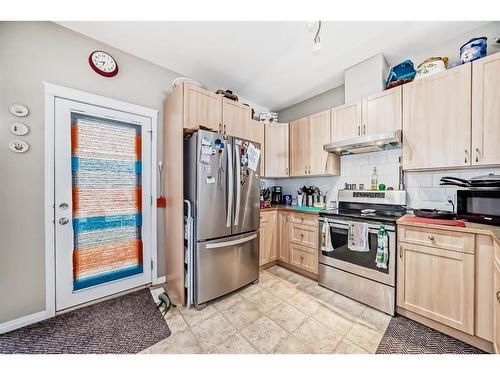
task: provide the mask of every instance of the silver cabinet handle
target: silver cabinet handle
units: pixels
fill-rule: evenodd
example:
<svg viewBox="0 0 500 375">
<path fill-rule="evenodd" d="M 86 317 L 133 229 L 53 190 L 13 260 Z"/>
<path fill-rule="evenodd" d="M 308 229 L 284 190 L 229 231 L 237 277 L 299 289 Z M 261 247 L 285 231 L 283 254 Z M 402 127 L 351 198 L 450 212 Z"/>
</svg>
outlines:
<svg viewBox="0 0 500 375">
<path fill-rule="evenodd" d="M 363 127 L 363 135 L 366 135 L 366 124 L 364 124 Z"/>
<path fill-rule="evenodd" d="M 289 170 L 287 166 L 285 169 L 285 173 L 288 177 L 289 173 Z"/>
<path fill-rule="evenodd" d="M 475 161 L 478 162 L 479 160 L 479 149 L 477 148 L 475 149 L 476 153 L 476 157 Z"/>
<path fill-rule="evenodd" d="M 69 219 L 64 217 L 59 219 L 59 224 L 64 225 L 68 224 L 69 223 Z"/>
<path fill-rule="evenodd" d="M 240 209 L 241 201 L 241 161 L 240 150 L 239 146 L 235 145 L 235 152 L 236 166 L 235 170 L 236 176 L 236 183 L 235 181 L 236 189 L 236 198 L 235 209 L 234 226 L 238 226 L 239 222 Z"/>
<path fill-rule="evenodd" d="M 399 251 L 399 257 L 402 258 L 403 256 L 403 249 L 401 245 L 400 244 Z"/>
<path fill-rule="evenodd" d="M 468 160 L 467 162 L 468 158 L 468 152 L 469 151 L 465 150 L 465 156 L 464 163 L 467 164 Z"/>
<path fill-rule="evenodd" d="M 358 126 L 358 136 L 362 135 L 360 134 L 361 132 L 361 126 Z"/>
<path fill-rule="evenodd" d="M 429 235 L 428 238 L 428 239 L 432 241 L 436 238 L 432 235 Z"/>
<path fill-rule="evenodd" d="M 233 202 L 233 192 L 234 178 L 233 157 L 232 148 L 230 143 L 228 143 L 226 148 L 227 150 L 227 166 L 228 174 L 227 197 L 227 204 L 226 223 L 226 227 L 230 227 L 231 225 L 232 206 Z"/>
<path fill-rule="evenodd" d="M 500 303 L 500 290 L 496 292 L 496 297 L 498 302 Z"/>
</svg>

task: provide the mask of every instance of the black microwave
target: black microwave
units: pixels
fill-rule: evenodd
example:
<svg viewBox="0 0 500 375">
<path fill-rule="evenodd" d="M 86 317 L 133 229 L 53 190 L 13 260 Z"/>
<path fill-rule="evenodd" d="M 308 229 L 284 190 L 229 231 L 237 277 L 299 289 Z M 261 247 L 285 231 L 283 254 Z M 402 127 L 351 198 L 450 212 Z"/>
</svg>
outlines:
<svg viewBox="0 0 500 375">
<path fill-rule="evenodd" d="M 457 217 L 460 219 L 465 219 L 469 221 L 500 226 L 500 190 L 457 190 Z"/>
</svg>

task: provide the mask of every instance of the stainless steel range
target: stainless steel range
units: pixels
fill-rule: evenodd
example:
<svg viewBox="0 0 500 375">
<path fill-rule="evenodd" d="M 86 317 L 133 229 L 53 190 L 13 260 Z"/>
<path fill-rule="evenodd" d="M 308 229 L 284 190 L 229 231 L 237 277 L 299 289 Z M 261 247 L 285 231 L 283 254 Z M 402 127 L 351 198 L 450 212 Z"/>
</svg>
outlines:
<svg viewBox="0 0 500 375">
<path fill-rule="evenodd" d="M 328 210 L 320 212 L 319 226 L 320 224 L 320 245 L 323 239 L 321 234 L 324 222 L 328 225 L 333 251 L 323 251 L 319 246 L 319 284 L 389 314 L 394 315 L 395 307 L 396 251 L 396 220 L 406 213 L 406 192 L 393 190 L 380 191 L 339 190 L 338 195 L 338 208 L 334 210 Z M 350 223 L 364 223 L 368 233 L 366 251 L 353 251 L 348 247 Z M 378 242 L 378 232 L 382 224 L 385 228 L 388 239 L 388 253 L 387 268 L 378 267 L 376 259 Z"/>
</svg>

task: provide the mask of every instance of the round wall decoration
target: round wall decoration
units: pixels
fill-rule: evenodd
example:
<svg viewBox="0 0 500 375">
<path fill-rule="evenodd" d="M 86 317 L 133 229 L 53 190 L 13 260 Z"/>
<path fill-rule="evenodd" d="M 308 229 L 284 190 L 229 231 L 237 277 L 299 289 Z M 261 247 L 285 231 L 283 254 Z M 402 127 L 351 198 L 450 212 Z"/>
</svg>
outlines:
<svg viewBox="0 0 500 375">
<path fill-rule="evenodd" d="M 118 66 L 115 59 L 111 55 L 106 52 L 102 51 L 93 51 L 89 56 L 88 61 L 93 70 L 97 73 L 105 77 L 115 77 L 118 73 Z"/>
</svg>

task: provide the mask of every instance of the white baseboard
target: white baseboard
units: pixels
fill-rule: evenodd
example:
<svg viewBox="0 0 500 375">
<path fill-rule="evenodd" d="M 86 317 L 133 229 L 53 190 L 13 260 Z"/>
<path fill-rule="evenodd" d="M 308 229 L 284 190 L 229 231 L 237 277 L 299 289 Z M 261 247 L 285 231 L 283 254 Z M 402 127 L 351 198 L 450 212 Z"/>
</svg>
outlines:
<svg viewBox="0 0 500 375">
<path fill-rule="evenodd" d="M 9 321 L 0 324 L 0 334 L 31 324 L 44 320 L 53 316 L 49 311 L 41 311 L 36 313 L 22 317 Z"/>
<path fill-rule="evenodd" d="M 162 277 L 157 277 L 154 281 L 153 279 L 152 285 L 155 285 L 162 284 L 166 283 L 166 276 L 160 276 Z"/>
</svg>

